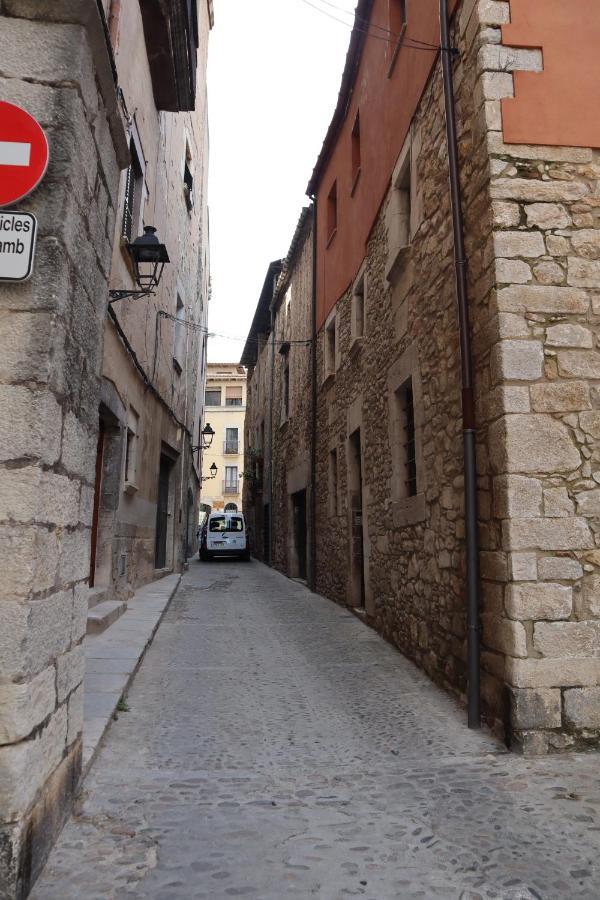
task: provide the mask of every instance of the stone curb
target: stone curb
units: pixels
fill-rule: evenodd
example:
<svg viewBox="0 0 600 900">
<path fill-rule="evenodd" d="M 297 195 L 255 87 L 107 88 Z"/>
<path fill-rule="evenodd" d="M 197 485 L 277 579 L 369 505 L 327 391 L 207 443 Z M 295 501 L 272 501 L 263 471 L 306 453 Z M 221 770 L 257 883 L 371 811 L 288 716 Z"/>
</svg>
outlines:
<svg viewBox="0 0 600 900">
<path fill-rule="evenodd" d="M 181 582 L 181 574 L 164 577 L 141 587 L 129 602 L 127 611 L 108 629 L 99 636 L 88 635 L 85 642 L 86 669 L 84 679 L 84 716 L 82 780 L 86 777 L 97 756 L 121 698 L 126 696 L 133 679 Z"/>
</svg>

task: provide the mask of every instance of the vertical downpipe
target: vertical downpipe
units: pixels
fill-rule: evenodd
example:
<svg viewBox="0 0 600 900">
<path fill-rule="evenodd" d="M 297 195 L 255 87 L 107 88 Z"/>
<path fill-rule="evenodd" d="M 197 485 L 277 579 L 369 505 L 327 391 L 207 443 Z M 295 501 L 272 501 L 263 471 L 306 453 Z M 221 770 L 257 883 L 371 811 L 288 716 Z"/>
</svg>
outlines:
<svg viewBox="0 0 600 900">
<path fill-rule="evenodd" d="M 315 196 L 313 200 L 312 221 L 313 234 L 312 247 L 312 291 L 311 314 L 311 464 L 310 519 L 310 558 L 311 562 L 309 587 L 312 591 L 316 591 L 317 573 L 316 496 L 316 472 L 317 450 L 316 446 L 317 434 L 317 317 L 316 313 L 317 275 L 317 200 Z"/>
<path fill-rule="evenodd" d="M 474 386 L 467 289 L 467 276 L 457 138 L 455 104 L 447 0 L 440 0 L 440 38 L 446 121 L 454 243 L 462 377 L 462 398 L 464 461 L 464 491 L 467 579 L 466 591 L 467 610 L 468 688 L 468 728 L 480 728 L 480 672 L 479 565 L 475 417 L 474 406 Z"/>
</svg>

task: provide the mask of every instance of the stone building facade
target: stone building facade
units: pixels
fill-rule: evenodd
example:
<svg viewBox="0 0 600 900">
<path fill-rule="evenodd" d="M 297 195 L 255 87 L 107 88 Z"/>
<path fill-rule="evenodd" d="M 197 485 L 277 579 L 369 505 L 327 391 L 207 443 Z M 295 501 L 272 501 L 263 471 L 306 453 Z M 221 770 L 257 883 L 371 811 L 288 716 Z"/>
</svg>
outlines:
<svg viewBox="0 0 600 900">
<path fill-rule="evenodd" d="M 242 511 L 242 488 L 244 472 L 244 423 L 246 407 L 246 372 L 238 363 L 208 363 L 207 369 L 204 408 L 205 420 L 214 431 L 213 443 L 202 453 L 202 473 L 207 480 L 203 482 L 201 498 L 203 505 L 215 511 L 227 508 Z M 217 468 L 216 476 L 212 477 L 209 471 L 214 464 Z"/>
<path fill-rule="evenodd" d="M 196 84 L 191 96 L 181 96 L 181 78 L 174 78 L 171 97 L 163 70 L 154 71 L 152 60 L 158 51 L 166 52 L 168 29 L 156 32 L 152 17 L 145 18 L 142 4 L 119 4 L 108 17 L 131 156 L 131 166 L 122 172 L 113 245 L 110 288 L 119 289 L 135 288 L 126 243 L 142 233 L 143 225 L 153 225 L 171 257 L 157 291 L 151 297 L 122 299 L 112 305 L 106 320 L 100 406 L 100 441 L 98 445 L 91 573 L 95 598 L 103 603 L 123 603 L 136 587 L 172 570 L 180 570 L 195 548 L 199 484 L 199 456 L 190 449 L 198 445 L 206 364 L 206 336 L 209 284 L 208 216 L 207 209 L 208 136 L 205 66 L 212 11 L 205 1 L 197 4 L 196 36 L 198 61 Z M 173 65 L 181 64 L 174 53 Z"/>
<path fill-rule="evenodd" d="M 206 47 L 213 5 L 165 4 L 151 22 L 141 19 L 142 5 L 80 0 L 76 3 L 3 0 L 0 4 L 0 92 L 3 99 L 21 106 L 37 118 L 49 138 L 50 164 L 43 182 L 17 209 L 37 215 L 39 231 L 34 271 L 28 283 L 0 285 L 0 539 L 4 571 L 0 593 L 0 898 L 18 898 L 28 893 L 69 810 L 81 771 L 83 709 L 84 637 L 88 626 L 90 581 L 107 591 L 100 599 L 110 604 L 127 598 L 135 586 L 156 576 L 154 551 L 160 454 L 165 443 L 174 451 L 177 486 L 171 556 L 165 569 L 180 569 L 184 561 L 185 499 L 197 505 L 198 477 L 188 445 L 197 442 L 202 403 L 200 329 L 187 327 L 181 339 L 181 321 L 201 322 L 207 298 L 208 266 L 205 185 L 207 154 L 205 90 Z M 126 239 L 134 240 L 144 224 L 155 224 L 172 257 L 159 292 L 151 301 L 122 301 L 108 313 L 109 289 L 135 287 L 123 247 L 124 199 L 129 198 L 134 214 Z M 174 14 L 190 43 L 178 45 L 187 60 L 199 58 L 192 72 L 170 42 Z M 183 343 L 181 382 L 175 383 L 169 370 Z M 136 437 L 137 481 L 126 478 Z M 171 48 L 157 72 L 155 52 L 162 42 Z M 196 193 L 192 203 L 182 184 L 190 181 L 191 166 Z M 137 193 L 126 183 L 133 166 Z M 182 245 L 193 232 L 191 255 Z"/>
<path fill-rule="evenodd" d="M 294 577 L 306 580 L 308 575 L 310 534 L 311 474 L 310 444 L 311 434 L 311 394 L 310 390 L 311 360 L 312 210 L 308 207 L 303 210 L 287 257 L 283 264 L 272 263 L 268 271 L 255 322 L 243 352 L 242 363 L 248 367 L 248 397 L 245 426 L 244 510 L 253 536 L 252 545 L 254 554 Z M 271 545 L 268 539 L 270 521 L 276 524 Z M 267 337 L 272 307 L 274 328 Z"/>
<path fill-rule="evenodd" d="M 529 73 L 540 79 L 556 77 L 558 28 L 580 29 L 583 7 L 547 4 L 536 35 L 520 1 L 465 0 L 455 6 L 452 24 L 454 70 L 476 394 L 482 641 L 482 698 L 486 721 L 514 747 L 530 754 L 593 746 L 600 737 L 598 443 L 598 292 L 600 285 L 598 222 L 598 141 L 579 147 L 575 128 L 546 145 L 535 141 L 556 111 L 532 110 L 530 144 L 523 143 L 523 117 L 509 111 L 528 102 Z M 438 55 L 426 72 L 412 69 L 413 80 L 385 86 L 373 76 L 387 43 L 363 40 L 354 32 L 338 108 L 309 189 L 316 197 L 316 244 L 314 291 L 305 274 L 313 263 L 292 255 L 279 285 L 299 285 L 291 300 L 304 308 L 297 321 L 316 319 L 316 432 L 304 427 L 311 416 L 287 424 L 296 458 L 309 458 L 314 440 L 316 464 L 306 490 L 315 486 L 316 590 L 355 610 L 447 689 L 464 698 L 466 689 L 465 559 L 460 365 L 442 80 Z M 385 119 L 374 119 L 368 100 L 376 91 L 395 91 L 409 111 L 372 217 L 364 222 L 359 191 L 377 154 L 390 141 Z M 281 416 L 277 389 L 283 354 L 277 354 L 273 394 L 264 386 L 269 340 L 266 328 L 254 367 L 249 372 L 248 427 L 254 430 L 273 400 L 275 421 Z M 434 44 L 437 36 L 425 6 L 408 3 L 402 43 L 379 68 L 386 76 L 404 57 L 421 56 L 410 37 Z M 274 477 L 273 534 L 291 525 L 282 472 Z M 387 4 L 364 2 L 356 15 L 384 28 Z M 294 554 L 273 543 L 273 564 L 294 576 Z M 284 434 L 273 430 L 274 470 L 290 457 Z M 286 330 L 275 290 L 274 332 L 291 340 L 300 333 Z M 305 369 L 289 393 L 310 398 L 311 372 Z M 538 92 L 536 103 L 553 104 L 556 98 Z"/>
</svg>

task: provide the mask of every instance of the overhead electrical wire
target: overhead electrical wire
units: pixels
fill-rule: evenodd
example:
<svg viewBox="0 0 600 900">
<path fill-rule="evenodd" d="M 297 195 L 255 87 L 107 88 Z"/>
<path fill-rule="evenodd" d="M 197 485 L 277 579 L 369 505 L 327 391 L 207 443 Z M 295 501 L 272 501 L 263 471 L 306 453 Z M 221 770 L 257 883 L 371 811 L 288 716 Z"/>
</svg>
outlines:
<svg viewBox="0 0 600 900">
<path fill-rule="evenodd" d="M 367 29 L 375 29 L 389 36 L 397 39 L 401 37 L 401 34 L 362 17 L 356 16 L 355 11 L 347 9 L 329 0 L 317 0 L 317 2 L 324 5 L 339 11 L 351 17 L 356 22 L 360 23 Z M 406 40 L 433 50 L 440 50 L 439 45 L 428 43 L 412 37 Z M 338 19 L 333 19 L 351 28 L 354 27 Z M 326 15 L 326 11 L 319 9 L 318 11 L 322 12 Z M 310 5 L 316 8 L 311 1 Z"/>
<path fill-rule="evenodd" d="M 233 336 L 211 331 L 200 323 L 189 320 L 179 319 L 175 316 L 160 309 L 158 316 L 172 321 L 178 324 L 206 335 L 208 337 L 216 337 L 223 339 L 231 340 L 242 343 L 261 343 L 260 338 L 242 337 Z M 288 340 L 282 339 L 275 339 L 275 344 L 282 345 L 310 345 L 313 341 L 309 338 L 307 339 L 292 339 Z"/>
<path fill-rule="evenodd" d="M 389 43 L 391 37 L 401 42 L 403 47 L 405 46 L 415 50 L 420 50 L 428 52 L 436 52 L 443 48 L 438 45 L 431 44 L 414 38 L 409 38 L 378 25 L 371 23 L 367 20 L 360 17 L 355 17 L 353 25 L 331 13 L 309 0 L 299 0 L 303 3 L 323 15 L 339 23 L 352 30 L 371 38 Z M 327 5 L 332 6 L 347 14 L 354 15 L 346 10 L 329 3 Z M 376 28 L 384 33 L 378 34 L 373 32 L 371 28 Z M 358 27 L 361 22 L 366 27 Z"/>
</svg>

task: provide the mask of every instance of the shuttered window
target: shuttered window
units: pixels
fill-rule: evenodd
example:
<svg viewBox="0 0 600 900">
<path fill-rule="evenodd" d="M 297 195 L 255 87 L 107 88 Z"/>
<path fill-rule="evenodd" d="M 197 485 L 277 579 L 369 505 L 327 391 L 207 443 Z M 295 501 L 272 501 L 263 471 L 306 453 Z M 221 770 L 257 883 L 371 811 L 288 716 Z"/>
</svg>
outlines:
<svg viewBox="0 0 600 900">
<path fill-rule="evenodd" d="M 241 406 L 243 397 L 242 392 L 242 386 L 232 386 L 230 387 L 226 387 L 225 394 L 225 406 Z"/>
</svg>

